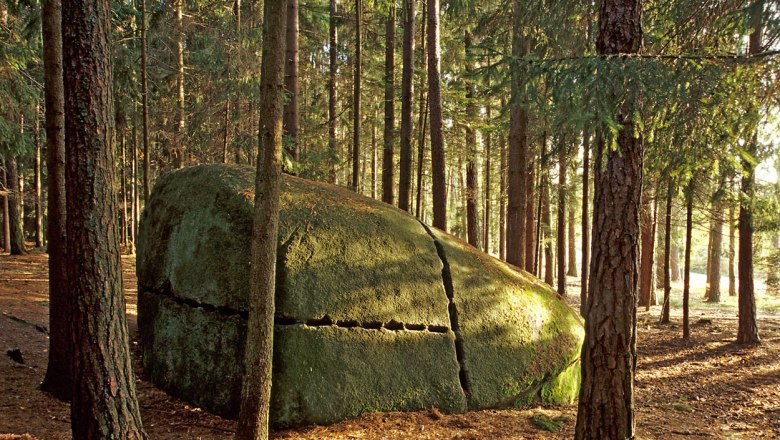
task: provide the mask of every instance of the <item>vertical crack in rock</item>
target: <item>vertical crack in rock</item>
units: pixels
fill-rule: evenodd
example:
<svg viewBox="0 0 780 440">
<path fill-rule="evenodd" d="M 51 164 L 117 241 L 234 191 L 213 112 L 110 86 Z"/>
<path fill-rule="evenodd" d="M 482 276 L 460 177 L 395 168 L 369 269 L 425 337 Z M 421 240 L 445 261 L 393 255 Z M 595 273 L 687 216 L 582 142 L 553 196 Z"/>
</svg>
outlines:
<svg viewBox="0 0 780 440">
<path fill-rule="evenodd" d="M 436 237 L 433 232 L 427 225 L 420 221 L 420 223 L 433 240 L 438 255 L 442 263 L 442 280 L 446 295 L 448 299 L 448 309 L 450 321 L 450 326 L 455 336 L 455 348 L 456 356 L 459 366 L 459 381 L 465 395 L 468 399 L 471 393 L 470 381 L 468 377 L 465 365 L 465 355 L 463 342 L 460 331 L 458 312 L 454 299 L 454 293 L 451 270 L 443 246 Z"/>
</svg>

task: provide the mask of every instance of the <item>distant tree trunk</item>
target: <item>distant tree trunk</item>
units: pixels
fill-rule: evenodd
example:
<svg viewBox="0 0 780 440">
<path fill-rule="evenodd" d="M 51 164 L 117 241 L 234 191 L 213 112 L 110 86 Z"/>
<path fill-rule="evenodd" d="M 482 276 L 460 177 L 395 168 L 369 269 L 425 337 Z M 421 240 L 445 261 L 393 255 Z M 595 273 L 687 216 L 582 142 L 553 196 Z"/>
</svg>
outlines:
<svg viewBox="0 0 780 440">
<path fill-rule="evenodd" d="M 126 158 L 125 145 L 126 139 L 124 129 L 121 125 L 117 124 L 117 131 L 119 131 L 119 148 L 121 152 L 120 168 L 121 172 L 120 180 L 121 184 L 122 210 L 122 226 L 120 236 L 121 243 L 123 246 L 127 246 L 128 236 L 127 238 L 128 224 L 127 201 L 127 189 L 126 166 Z"/>
<path fill-rule="evenodd" d="M 338 153 L 337 151 L 336 128 L 337 117 L 336 108 L 336 102 L 337 98 L 336 93 L 337 57 L 338 46 L 337 41 L 336 13 L 337 5 L 336 0 L 330 0 L 329 11 L 329 66 L 328 89 L 328 146 L 329 162 L 331 163 L 329 179 L 330 183 L 336 184 L 336 166 Z"/>
<path fill-rule="evenodd" d="M 427 16 L 427 5 L 425 0 L 422 0 L 420 27 L 420 46 L 419 69 L 420 73 L 419 80 L 419 102 L 418 125 L 417 183 L 416 206 L 416 215 L 421 220 L 425 217 L 422 204 L 424 200 L 422 196 L 424 183 L 423 178 L 423 171 L 425 144 L 427 129 L 429 97 L 426 92 L 427 72 L 426 32 Z"/>
<path fill-rule="evenodd" d="M 570 199 L 567 205 L 568 215 L 567 227 L 568 231 L 568 251 L 567 255 L 568 259 L 567 268 L 567 276 L 578 277 L 576 258 L 576 244 L 575 221 L 575 213 L 574 194 L 572 189 L 569 192 Z M 576 175 L 572 176 L 576 178 Z"/>
<path fill-rule="evenodd" d="M 670 180 L 668 183 L 666 205 L 664 236 L 664 249 L 663 272 L 664 299 L 660 323 L 665 324 L 670 322 L 670 296 L 671 292 L 670 269 L 670 253 L 671 231 L 671 217 L 673 190 L 674 183 Z"/>
<path fill-rule="evenodd" d="M 6 157 L 6 187 L 9 191 L 8 196 L 9 212 L 8 221 L 10 233 L 10 255 L 23 255 L 27 253 L 25 245 L 23 232 L 20 221 L 21 217 L 20 210 L 20 190 L 16 159 L 12 154 Z"/>
<path fill-rule="evenodd" d="M 377 195 L 377 147 L 376 124 L 377 114 L 375 109 L 374 116 L 371 126 L 371 197 L 376 199 Z"/>
<path fill-rule="evenodd" d="M 299 68 L 299 0 L 288 0 L 287 13 L 285 71 L 285 88 L 287 96 L 284 107 L 283 124 L 286 140 L 285 145 L 294 161 L 299 161 L 300 147 L 298 140 L 299 124 L 299 88 L 298 84 Z"/>
<path fill-rule="evenodd" d="M 43 231 L 42 192 L 41 171 L 41 155 L 40 132 L 40 106 L 36 104 L 36 114 L 34 132 L 35 147 L 34 160 L 34 181 L 35 199 L 34 203 L 35 217 L 35 246 L 39 248 L 43 246 L 44 242 Z"/>
<path fill-rule="evenodd" d="M 399 188 L 399 208 L 411 212 L 411 206 L 410 202 L 411 192 L 409 188 L 411 184 L 412 168 L 411 160 L 412 156 L 413 116 L 413 99 L 415 35 L 414 31 L 415 21 L 415 0 L 402 0 L 403 10 L 403 24 L 404 28 L 403 39 L 402 70 L 402 92 L 400 147 Z"/>
<path fill-rule="evenodd" d="M 535 222 L 535 211 L 534 207 L 536 187 L 535 189 L 536 171 L 537 164 L 532 152 L 529 148 L 530 157 L 528 161 L 525 186 L 526 190 L 526 205 L 524 210 L 525 234 L 524 243 L 525 249 L 524 253 L 525 257 L 525 270 L 529 272 L 533 273 L 534 269 L 536 243 L 535 230 L 534 226 Z"/>
<path fill-rule="evenodd" d="M 228 159 L 229 136 L 230 122 L 230 98 L 226 97 L 224 105 L 223 120 L 224 121 L 223 128 L 224 128 L 223 135 L 222 164 L 226 164 Z"/>
<path fill-rule="evenodd" d="M 735 261 L 736 246 L 735 243 L 736 239 L 735 234 L 735 227 L 736 221 L 733 203 L 729 203 L 729 239 L 728 260 L 729 292 L 729 296 L 737 296 L 736 284 Z"/>
<path fill-rule="evenodd" d="M 62 54 L 62 12 L 60 0 L 49 0 L 42 3 L 44 83 L 47 181 L 47 249 L 49 256 L 48 272 L 49 276 L 49 348 L 46 374 L 41 385 L 41 389 L 61 400 L 70 400 L 72 391 L 70 333 L 69 322 L 71 296 L 67 287 L 65 174 L 64 97 Z"/>
<path fill-rule="evenodd" d="M 68 60 L 64 70 L 65 124 L 67 147 L 65 174 L 67 213 L 66 221 L 68 286 L 73 299 L 70 309 L 70 337 L 74 376 L 71 416 L 73 438 L 84 439 L 107 438 L 144 439 L 129 348 L 129 341 L 122 284 L 119 244 L 116 234 L 118 213 L 114 191 L 114 163 L 111 72 L 111 14 L 109 0 L 63 0 L 62 5 L 62 25 L 63 59 Z"/>
<path fill-rule="evenodd" d="M 525 217 L 523 211 L 526 205 L 526 171 L 528 151 L 528 110 L 524 106 L 525 102 L 518 102 L 518 97 L 521 93 L 521 73 L 518 68 L 512 68 L 512 74 L 511 95 L 513 99 L 510 115 L 508 174 L 507 240 L 507 262 L 521 268 L 525 265 L 525 247 L 523 242 L 525 238 Z M 512 34 L 512 55 L 519 60 L 528 54 L 528 41 L 524 31 L 525 26 L 522 11 L 523 6 L 520 0 L 516 0 L 512 3 L 514 8 Z"/>
<path fill-rule="evenodd" d="M 428 58 L 428 93 L 430 117 L 432 189 L 433 211 L 433 226 L 443 231 L 447 231 L 447 194 L 445 170 L 446 165 L 442 127 L 443 122 L 442 117 L 441 81 L 440 72 L 440 31 L 439 22 L 440 0 L 427 0 L 427 12 L 428 28 L 427 32 Z"/>
<path fill-rule="evenodd" d="M 692 178 L 688 184 L 686 199 L 686 239 L 684 261 L 684 275 L 683 298 L 683 338 L 688 340 L 690 336 L 689 315 L 690 282 L 691 272 L 691 256 L 692 234 L 693 225 L 692 221 L 694 186 L 695 180 Z"/>
<path fill-rule="evenodd" d="M 710 219 L 710 222 L 708 230 L 708 241 L 706 261 L 706 273 L 705 277 L 706 281 L 705 286 L 705 293 L 704 295 L 705 299 L 709 298 L 710 296 L 712 277 L 712 258 L 713 254 L 712 251 L 714 232 L 714 224 L 713 219 Z"/>
<path fill-rule="evenodd" d="M 679 252 L 679 247 L 677 243 L 676 232 L 678 228 L 673 228 L 672 240 L 671 247 L 670 268 L 671 272 L 671 281 L 676 282 L 680 280 Z M 673 215 L 676 219 L 678 215 Z"/>
<path fill-rule="evenodd" d="M 562 142 L 558 155 L 559 171 L 558 194 L 556 239 L 557 250 L 556 248 L 557 258 L 557 290 L 560 295 L 566 295 L 566 205 L 568 160 L 565 147 Z"/>
<path fill-rule="evenodd" d="M 142 97 L 143 129 L 143 171 L 144 175 L 143 186 L 143 199 L 145 203 L 148 201 L 151 189 L 151 181 L 149 127 L 148 83 L 148 71 L 147 67 L 148 59 L 148 53 L 147 30 L 148 23 L 146 9 L 146 0 L 139 0 L 141 5 L 141 75 Z"/>
<path fill-rule="evenodd" d="M 472 125 L 476 122 L 477 116 L 477 111 L 475 91 L 475 85 L 473 81 L 467 80 L 466 85 L 466 106 L 465 141 L 467 153 L 466 174 L 466 186 L 465 190 L 466 198 L 467 228 L 467 235 L 468 243 L 475 247 L 479 247 L 479 230 L 477 208 L 477 196 L 478 192 L 477 188 L 476 165 L 476 132 Z M 464 30 L 464 41 L 466 65 L 465 70 L 469 76 L 473 71 L 471 59 L 472 55 L 471 52 L 472 38 L 469 30 Z"/>
<path fill-rule="evenodd" d="M 706 301 L 716 303 L 720 302 L 720 280 L 721 276 L 720 259 L 722 251 L 722 236 L 723 218 L 720 209 L 722 209 L 721 203 L 716 203 L 714 207 L 715 208 L 713 213 L 714 217 L 713 222 L 711 260 L 710 266 L 709 295 Z"/>
<path fill-rule="evenodd" d="M 394 72 L 395 68 L 394 59 L 395 49 L 396 1 L 394 0 L 385 22 L 385 59 L 384 82 L 384 119 L 382 179 L 383 185 L 383 201 L 389 204 L 393 204 L 394 167 L 394 143 L 395 117 L 395 93 Z M 408 211 L 409 207 L 409 179 L 403 180 L 407 177 L 402 171 L 399 176 L 399 194 L 398 198 L 399 208 Z M 411 155 L 402 156 L 400 165 L 410 176 L 411 166 Z M 406 30 L 403 35 L 406 39 Z M 402 68 L 407 69 L 406 64 Z M 411 102 L 408 107 L 411 109 Z"/>
<path fill-rule="evenodd" d="M 745 158 L 743 162 L 739 218 L 739 240 L 738 273 L 739 280 L 738 293 L 738 325 L 737 342 L 744 344 L 761 342 L 757 325 L 753 273 L 753 248 L 752 244 L 753 234 L 753 207 L 755 172 L 753 163 Z M 763 14 L 764 2 L 758 1 L 750 7 L 750 23 L 752 31 L 749 37 L 749 53 L 754 55 L 762 51 Z M 747 143 L 746 148 L 748 154 L 754 156 L 757 149 L 758 135 L 757 130 Z M 756 109 L 750 109 L 755 115 Z"/>
<path fill-rule="evenodd" d="M 484 145 L 485 147 L 484 180 L 485 189 L 484 193 L 485 201 L 484 209 L 483 248 L 484 252 L 488 253 L 490 248 L 490 234 L 491 212 L 491 176 L 492 170 L 491 157 L 492 153 L 491 136 L 489 129 L 483 132 Z M 491 124 L 491 111 L 490 98 L 487 96 L 485 107 L 485 121 L 488 126 Z"/>
<path fill-rule="evenodd" d="M 173 168 L 182 168 L 186 145 L 184 140 L 185 130 L 185 77 L 184 54 L 184 35 L 183 18 L 184 0 L 173 0 L 173 4 L 175 17 L 175 26 L 177 49 L 177 74 L 176 78 L 177 84 L 177 106 L 176 123 L 174 127 L 173 156 Z"/>
<path fill-rule="evenodd" d="M 582 258 L 580 308 L 580 312 L 584 317 L 587 300 L 587 288 L 588 278 L 590 247 L 590 243 L 589 238 L 590 234 L 589 221 L 589 184 L 590 162 L 590 133 L 584 130 L 583 133 L 583 180 L 582 203 Z M 591 24 L 589 19 L 588 26 L 588 31 L 590 34 Z M 589 10 L 590 12 L 590 1 L 589 4 Z"/>
<path fill-rule="evenodd" d="M 632 109 L 627 102 L 617 112 L 615 120 L 621 127 L 617 136 L 616 148 L 607 148 L 605 161 L 597 160 L 595 170 L 595 195 L 593 239 L 589 292 L 585 323 L 585 337 L 581 358 L 582 385 L 580 390 L 575 439 L 633 439 L 635 435 L 634 400 L 633 384 L 636 365 L 636 305 L 638 274 L 637 262 L 642 179 L 643 140 L 636 137 Z M 638 53 L 642 45 L 642 0 L 602 0 L 600 6 L 597 48 L 600 55 Z M 598 148 L 605 149 L 601 141 Z"/>
<path fill-rule="evenodd" d="M 654 227 L 653 220 L 654 216 L 652 212 L 652 188 L 648 181 L 642 193 L 642 208 L 640 216 L 641 242 L 640 267 L 640 285 L 639 306 L 644 306 L 647 311 L 651 304 L 651 296 L 655 294 L 653 290 L 654 264 L 654 244 L 655 238 L 653 232 Z"/>
<path fill-rule="evenodd" d="M 507 155 L 505 137 L 501 133 L 498 138 L 499 144 L 500 161 L 499 178 L 499 237 L 499 258 L 506 261 L 506 211 L 507 177 Z M 501 108 L 505 107 L 505 101 L 502 97 L 501 102 Z"/>
<path fill-rule="evenodd" d="M 542 200 L 542 225 L 545 261 L 544 281 L 551 286 L 554 284 L 554 260 L 553 247 L 551 237 L 552 230 L 551 225 L 549 177 L 548 171 L 545 170 L 543 176 L 540 188 Z"/>
<path fill-rule="evenodd" d="M 361 74 L 362 18 L 362 0 L 355 0 L 355 44 L 354 75 L 353 106 L 352 110 L 353 114 L 353 134 L 352 157 L 352 179 L 351 186 L 354 193 L 359 191 L 360 140 L 361 104 L 360 100 L 361 96 L 361 83 L 362 79 Z"/>
<path fill-rule="evenodd" d="M 260 122 L 259 135 L 262 151 L 258 151 L 252 235 L 250 283 L 251 287 L 244 367 L 244 373 L 239 420 L 235 440 L 267 440 L 269 436 L 269 415 L 271 395 L 273 338 L 275 306 L 275 291 L 277 248 L 283 131 L 284 71 L 285 33 L 286 23 L 285 0 L 265 0 L 265 22 L 263 37 L 260 113 L 263 117 Z"/>
</svg>

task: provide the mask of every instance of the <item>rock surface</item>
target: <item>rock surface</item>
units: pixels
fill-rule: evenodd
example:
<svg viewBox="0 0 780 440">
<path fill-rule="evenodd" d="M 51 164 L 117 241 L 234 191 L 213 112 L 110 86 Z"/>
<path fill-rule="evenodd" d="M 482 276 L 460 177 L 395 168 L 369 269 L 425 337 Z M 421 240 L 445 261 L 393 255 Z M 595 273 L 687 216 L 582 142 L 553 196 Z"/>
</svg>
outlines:
<svg viewBox="0 0 780 440">
<path fill-rule="evenodd" d="M 330 423 L 369 411 L 414 410 L 436 407 L 450 413 L 475 408 L 515 406 L 540 401 L 555 403 L 571 402 L 579 387 L 579 353 L 583 335 L 581 320 L 546 284 L 445 234 L 428 227 L 396 208 L 338 187 L 285 175 L 281 201 L 272 418 L 278 427 L 311 423 Z M 140 223 L 137 259 L 139 286 L 139 320 L 145 371 L 154 383 L 171 393 L 219 415 L 235 417 L 238 411 L 249 288 L 249 258 L 254 170 L 248 167 L 205 165 L 172 172 L 159 178 Z"/>
</svg>

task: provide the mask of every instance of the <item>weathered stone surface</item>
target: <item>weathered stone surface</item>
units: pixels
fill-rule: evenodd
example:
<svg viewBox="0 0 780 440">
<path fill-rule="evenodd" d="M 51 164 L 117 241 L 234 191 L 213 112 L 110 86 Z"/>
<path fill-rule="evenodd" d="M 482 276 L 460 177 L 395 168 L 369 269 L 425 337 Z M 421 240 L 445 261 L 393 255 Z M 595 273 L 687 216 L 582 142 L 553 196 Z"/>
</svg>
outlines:
<svg viewBox="0 0 780 440">
<path fill-rule="evenodd" d="M 582 338 L 581 320 L 548 287 L 527 273 L 521 273 L 443 233 L 425 227 L 413 217 L 393 207 L 334 186 L 285 176 L 281 203 L 272 417 L 277 426 L 332 422 L 370 411 L 426 409 L 435 406 L 447 411 L 525 404 L 537 400 L 559 403 L 575 398 L 579 384 L 579 350 Z M 146 372 L 158 386 L 203 408 L 227 416 L 237 416 L 240 387 L 249 280 L 249 250 L 254 172 L 251 168 L 210 164 L 176 171 L 159 178 L 140 225 L 138 250 L 139 322 Z"/>
</svg>

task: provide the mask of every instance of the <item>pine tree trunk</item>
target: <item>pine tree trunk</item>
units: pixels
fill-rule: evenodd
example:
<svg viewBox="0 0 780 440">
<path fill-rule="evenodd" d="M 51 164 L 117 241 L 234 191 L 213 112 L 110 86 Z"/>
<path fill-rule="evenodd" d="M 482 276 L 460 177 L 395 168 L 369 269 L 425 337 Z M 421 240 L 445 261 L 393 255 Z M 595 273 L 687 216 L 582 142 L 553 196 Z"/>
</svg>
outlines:
<svg viewBox="0 0 780 440">
<path fill-rule="evenodd" d="M 467 227 L 467 235 L 468 243 L 475 247 L 479 247 L 479 230 L 477 208 L 477 194 L 476 157 L 477 153 L 476 138 L 476 132 L 472 125 L 476 123 L 477 115 L 477 108 L 475 100 L 476 96 L 475 85 L 473 81 L 467 80 L 466 85 L 466 114 L 465 129 L 466 133 L 465 140 L 467 156 L 466 171 L 466 185 L 465 189 L 466 199 Z M 464 43 L 466 64 L 465 69 L 467 75 L 473 74 L 472 56 L 471 52 L 472 38 L 468 30 L 464 30 Z"/>
<path fill-rule="evenodd" d="M 722 251 L 722 236 L 723 218 L 720 209 L 723 207 L 717 202 L 713 213 L 714 217 L 713 222 L 712 245 L 710 269 L 710 279 L 709 283 L 710 287 L 709 295 L 707 301 L 714 303 L 720 302 L 720 286 L 721 270 L 720 259 Z"/>
<path fill-rule="evenodd" d="M 642 177 L 643 141 L 636 137 L 631 108 L 627 102 L 616 114 L 616 121 L 621 127 L 617 137 L 616 148 L 608 148 L 604 162 L 597 160 L 595 170 L 594 224 L 590 282 L 585 324 L 585 339 L 582 352 L 582 374 L 575 439 L 631 439 L 635 438 L 634 393 L 633 386 L 636 363 L 636 304 L 638 277 L 637 266 Z M 642 0 L 602 0 L 600 6 L 597 48 L 600 55 L 638 53 L 642 45 Z M 598 150 L 605 149 L 603 142 L 599 142 Z"/>
<path fill-rule="evenodd" d="M 27 253 L 25 245 L 23 232 L 21 224 L 20 199 L 20 191 L 19 179 L 17 171 L 17 163 L 14 155 L 8 155 L 5 160 L 6 170 L 6 187 L 9 191 L 8 196 L 8 221 L 10 233 L 10 255 L 23 255 Z"/>
<path fill-rule="evenodd" d="M 573 191 L 569 191 L 570 201 L 567 205 L 568 215 L 567 227 L 568 229 L 568 251 L 567 276 L 577 277 L 578 275 L 576 257 L 576 244 L 575 221 L 575 204 L 573 203 L 574 197 Z"/>
<path fill-rule="evenodd" d="M 590 238 L 589 189 L 590 157 L 590 132 L 583 130 L 583 180 L 582 203 L 582 258 L 580 306 L 580 313 L 584 317 L 588 293 L 587 287 L 588 281 L 590 246 Z M 589 34 L 591 24 L 589 20 L 588 25 Z M 589 12 L 590 10 L 590 1 L 589 4 Z"/>
<path fill-rule="evenodd" d="M 664 301 L 662 307 L 662 311 L 660 323 L 665 324 L 670 322 L 670 303 L 671 285 L 669 269 L 670 262 L 671 222 L 672 199 L 673 193 L 673 182 L 669 181 L 667 191 L 665 219 L 664 238 L 663 275 L 662 273 L 664 292 Z"/>
<path fill-rule="evenodd" d="M 557 268 L 557 290 L 559 294 L 564 296 L 567 294 L 566 277 L 566 212 L 567 179 L 568 161 L 564 145 L 560 145 L 558 157 L 559 171 L 558 196 L 556 238 Z"/>
<path fill-rule="evenodd" d="M 510 120 L 508 169 L 508 190 L 507 229 L 506 233 L 507 239 L 507 262 L 521 268 L 525 266 L 525 247 L 523 242 L 525 238 L 525 220 L 524 211 L 526 204 L 526 171 L 528 152 L 528 110 L 523 106 L 526 102 L 519 102 L 514 98 L 511 105 Z M 512 55 L 518 59 L 525 57 L 528 52 L 528 42 L 525 33 L 522 11 L 523 6 L 520 0 L 513 1 L 514 9 L 512 35 Z M 515 67 L 512 71 L 511 93 L 513 97 L 519 97 L 521 93 L 521 72 Z"/>
<path fill-rule="evenodd" d="M 418 139 L 417 172 L 416 215 L 420 220 L 424 222 L 423 197 L 423 172 L 425 144 L 427 129 L 429 98 L 426 92 L 427 69 L 426 35 L 427 13 L 427 5 L 425 0 L 422 0 L 420 27 L 420 46 L 419 69 L 420 73 L 419 80 L 419 101 L 418 124 Z"/>
<path fill-rule="evenodd" d="M 34 161 L 34 179 L 35 199 L 34 203 L 35 215 L 35 245 L 38 249 L 44 245 L 43 229 L 42 194 L 41 170 L 41 155 L 40 132 L 40 110 L 39 105 L 36 105 L 36 115 L 34 133 L 35 146 Z"/>
<path fill-rule="evenodd" d="M 377 114 L 375 109 L 374 114 L 371 126 L 371 197 L 376 199 L 377 195 L 377 145 L 376 126 L 375 122 L 377 119 Z"/>
<path fill-rule="evenodd" d="M 688 184 L 686 199 L 686 238 L 684 262 L 683 310 L 683 338 L 688 340 L 690 336 L 689 313 L 690 286 L 691 270 L 691 253 L 693 222 L 692 224 L 693 204 L 694 186 L 695 180 L 692 178 Z"/>
<path fill-rule="evenodd" d="M 173 168 L 182 168 L 186 145 L 184 140 L 185 130 L 185 77 L 184 54 L 184 37 L 183 18 L 184 0 L 173 0 L 173 4 L 175 17 L 175 26 L 177 49 L 177 73 L 176 78 L 177 84 L 176 88 L 177 92 L 177 109 L 172 153 L 173 155 Z"/>
<path fill-rule="evenodd" d="M 507 155 L 505 137 L 501 133 L 498 138 L 499 144 L 500 163 L 499 176 L 499 249 L 499 258 L 506 261 L 506 208 L 507 180 Z M 500 105 L 502 109 L 505 107 L 505 101 L 502 97 Z"/>
<path fill-rule="evenodd" d="M 125 145 L 126 139 L 123 127 L 118 126 L 118 130 L 120 133 L 120 143 L 119 147 L 121 152 L 121 157 L 120 166 L 121 174 L 120 178 L 121 184 L 122 208 L 122 226 L 120 235 L 120 239 L 123 246 L 127 246 L 128 239 L 127 235 L 128 227 L 127 192 L 126 163 L 126 158 Z"/>
<path fill-rule="evenodd" d="M 361 83 L 362 79 L 361 75 L 362 17 L 362 0 L 355 0 L 355 49 L 353 91 L 353 106 L 352 110 L 353 116 L 353 133 L 352 156 L 352 176 L 351 187 L 354 192 L 359 192 L 360 183 L 359 180 L 360 152 L 360 146 L 361 96 Z"/>
<path fill-rule="evenodd" d="M 641 240 L 640 271 L 640 292 L 638 305 L 644 307 L 648 311 L 651 304 L 651 295 L 654 295 L 653 287 L 654 267 L 654 246 L 652 202 L 653 195 L 651 194 L 652 186 L 647 182 L 642 194 L 642 210 L 640 216 Z"/>
<path fill-rule="evenodd" d="M 393 0 L 393 5 L 385 21 L 385 59 L 384 82 L 384 117 L 382 178 L 383 186 L 383 202 L 393 205 L 394 173 L 394 141 L 395 117 L 395 100 L 394 67 L 396 14 L 395 9 L 396 4 Z M 399 194 L 398 198 L 399 208 L 408 211 L 409 207 L 409 179 L 401 172 L 399 178 Z M 408 175 L 411 169 L 411 154 L 404 157 L 402 153 L 400 165 Z M 411 109 L 411 102 L 408 107 Z"/>
<path fill-rule="evenodd" d="M 440 19 L 440 0 L 427 0 L 427 6 L 428 84 L 428 94 L 430 117 L 431 156 L 433 215 L 433 226 L 447 232 L 447 194 L 445 168 L 446 164 L 445 159 L 444 143 L 442 131 L 442 105 L 440 67 L 440 29 L 439 25 Z"/>
<path fill-rule="evenodd" d="M 550 205 L 549 173 L 545 169 L 540 189 L 542 196 L 542 224 L 545 261 L 544 281 L 549 285 L 552 286 L 554 282 L 554 257 L 552 239 L 551 240 L 552 231 Z"/>
<path fill-rule="evenodd" d="M 415 0 L 402 0 L 403 14 L 403 39 L 401 99 L 400 164 L 399 171 L 399 208 L 411 212 L 411 205 L 410 201 L 411 193 L 409 189 L 411 184 L 412 168 L 411 159 L 412 155 L 413 117 L 414 76 L 415 24 Z"/>
<path fill-rule="evenodd" d="M 728 260 L 729 292 L 729 296 L 737 296 L 736 283 L 735 259 L 736 249 L 736 244 L 735 246 L 736 238 L 735 229 L 736 221 L 733 203 L 730 203 L 729 210 L 729 239 Z"/>
<path fill-rule="evenodd" d="M 61 400 L 70 400 L 72 391 L 69 322 L 71 296 L 67 287 L 66 238 L 65 164 L 64 119 L 64 96 L 62 54 L 62 12 L 60 0 L 48 0 L 42 4 L 43 49 L 46 146 L 47 184 L 47 248 L 49 256 L 49 348 L 46 374 L 41 385 L 41 389 Z"/>
<path fill-rule="evenodd" d="M 525 186 L 526 190 L 526 205 L 524 210 L 525 234 L 524 243 L 525 249 L 524 253 L 525 257 L 525 270 L 533 274 L 534 268 L 536 243 L 534 223 L 535 225 L 535 194 L 536 190 L 535 186 L 537 162 L 533 156 L 533 152 L 529 152 L 531 157 L 528 162 Z"/>
<path fill-rule="evenodd" d="M 148 80 L 148 71 L 147 67 L 148 59 L 148 49 L 147 28 L 148 24 L 146 8 L 146 0 L 139 0 L 141 5 L 141 75 L 142 97 L 143 131 L 143 199 L 146 204 L 149 199 L 151 188 L 151 168 L 149 130 Z"/>
<path fill-rule="evenodd" d="M 483 235 L 483 248 L 484 252 L 488 253 L 490 249 L 490 235 L 491 213 L 491 178 L 492 170 L 491 157 L 492 153 L 491 136 L 489 131 L 485 130 L 483 134 L 485 149 L 484 178 L 485 191 L 484 192 L 485 202 L 484 206 Z M 485 122 L 488 127 L 491 123 L 491 111 L 490 98 L 487 97 L 485 107 Z"/>
<path fill-rule="evenodd" d="M 68 141 L 65 172 L 67 215 L 66 221 L 68 286 L 73 299 L 70 309 L 70 332 L 74 377 L 73 393 L 71 405 L 71 422 L 74 438 L 82 439 L 107 438 L 146 439 L 142 427 L 129 348 L 129 341 L 122 284 L 119 244 L 116 233 L 118 212 L 114 190 L 114 167 L 111 52 L 111 13 L 109 0 L 62 0 L 62 19 L 63 60 L 68 60 L 64 70 L 65 100 L 65 128 Z"/>
<path fill-rule="evenodd" d="M 336 184 L 336 164 L 338 161 L 338 157 L 336 134 L 336 125 L 337 121 L 336 104 L 337 97 L 336 92 L 337 56 L 338 47 L 337 42 L 336 11 L 337 7 L 336 0 L 330 0 L 329 9 L 329 66 L 328 89 L 328 148 L 329 160 L 331 164 L 329 176 L 330 183 Z"/>
<path fill-rule="evenodd" d="M 284 106 L 283 123 L 284 133 L 286 137 L 285 145 L 289 154 L 295 162 L 299 161 L 300 147 L 298 140 L 299 124 L 299 88 L 298 84 L 299 68 L 299 0 L 288 0 L 287 13 L 285 71 L 285 87 L 287 98 Z"/>
<path fill-rule="evenodd" d="M 283 129 L 284 72 L 286 14 L 286 0 L 266 0 L 263 40 L 260 113 L 263 117 L 260 122 L 259 135 L 262 148 L 258 153 L 251 249 L 251 291 L 245 355 L 245 368 L 241 399 L 241 407 L 235 440 L 267 440 L 269 436 L 269 416 L 271 393 L 276 267 Z"/>
</svg>

